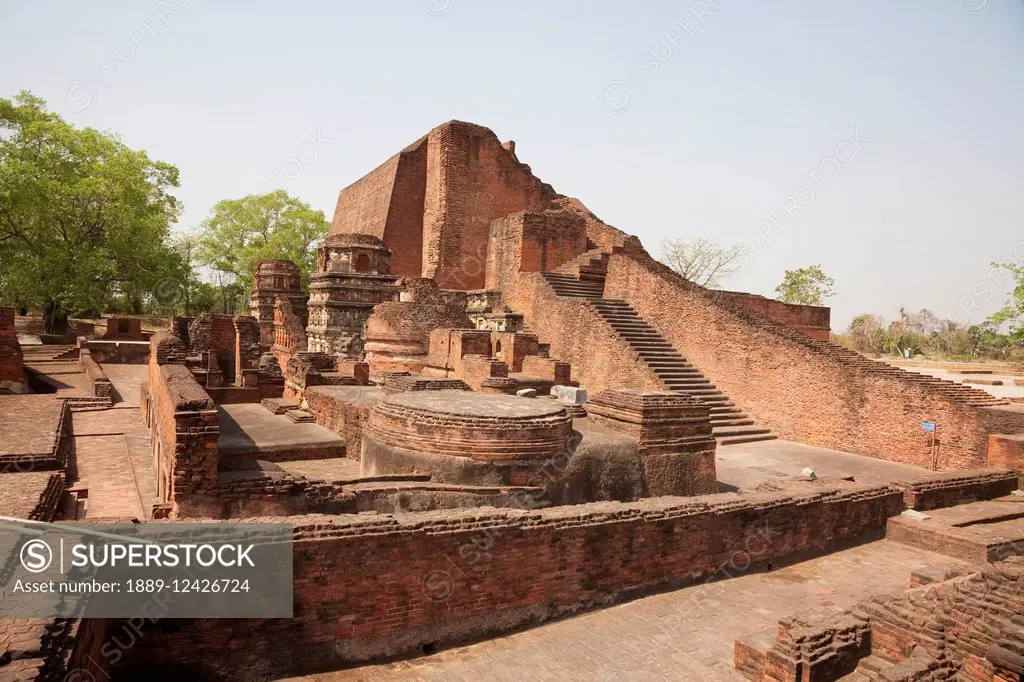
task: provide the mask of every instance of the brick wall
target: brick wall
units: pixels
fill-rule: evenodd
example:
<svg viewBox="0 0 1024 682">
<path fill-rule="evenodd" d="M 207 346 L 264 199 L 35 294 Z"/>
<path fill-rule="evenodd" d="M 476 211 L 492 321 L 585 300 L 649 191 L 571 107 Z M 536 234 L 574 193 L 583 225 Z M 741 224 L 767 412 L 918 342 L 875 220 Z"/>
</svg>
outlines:
<svg viewBox="0 0 1024 682">
<path fill-rule="evenodd" d="M 571 260 L 587 250 L 586 228 L 582 218 L 570 212 L 520 212 L 494 219 L 490 225 L 490 240 L 487 253 L 485 285 L 487 289 L 497 289 L 508 290 L 514 288 L 519 272 L 536 272 L 549 271 Z"/>
<path fill-rule="evenodd" d="M 168 502 L 176 506 L 181 499 L 190 495 L 215 491 L 218 483 L 218 460 L 217 441 L 219 436 L 218 415 L 213 401 L 197 382 L 185 365 L 168 362 L 161 363 L 161 359 L 177 360 L 184 353 L 180 340 L 165 332 L 153 336 L 148 381 L 144 386 L 140 407 L 145 422 L 150 429 L 153 443 L 158 492 L 161 502 Z"/>
<path fill-rule="evenodd" d="M 825 306 L 798 305 L 786 303 L 755 294 L 741 292 L 721 291 L 719 294 L 755 312 L 766 316 L 788 328 L 820 341 L 829 341 L 831 336 L 830 325 L 830 308 Z"/>
<path fill-rule="evenodd" d="M 998 434 L 992 434 L 989 438 L 988 461 L 989 466 L 1005 468 L 1015 471 L 1019 476 L 1024 477 L 1024 436 L 1018 436 Z"/>
<path fill-rule="evenodd" d="M 346 443 L 345 456 L 351 459 L 360 460 L 363 426 L 380 395 L 380 391 L 374 387 L 312 387 L 305 392 L 304 396 L 308 406 L 308 410 L 314 417 L 316 423 L 342 436 Z"/>
<path fill-rule="evenodd" d="M 933 457 L 930 436 L 921 430 L 922 421 L 934 421 L 939 425 L 936 461 L 940 471 L 984 467 L 989 436 L 995 422 L 1004 425 L 998 432 L 1024 432 L 1024 412 L 995 408 L 972 408 L 898 376 L 868 372 L 816 349 L 812 342 L 804 343 L 769 320 L 738 310 L 713 292 L 691 284 L 653 260 L 617 253 L 610 258 L 604 296 L 628 300 L 641 316 L 671 341 L 676 349 L 756 420 L 784 438 L 930 468 Z M 581 377 L 579 365 L 574 361 L 574 372 Z"/>
<path fill-rule="evenodd" d="M 746 498 L 731 494 L 690 498 L 657 498 L 631 503 L 602 503 L 573 506 L 570 516 L 561 508 L 542 510 L 459 510 L 402 516 L 290 517 L 296 528 L 294 551 L 295 618 L 286 620 L 159 621 L 121 658 L 119 667 L 140 670 L 177 662 L 179 674 L 204 679 L 254 679 L 328 669 L 356 661 L 419 653 L 426 647 L 488 636 L 662 589 L 685 585 L 711 574 L 739 552 L 755 565 L 794 559 L 882 533 L 886 519 L 901 509 L 901 496 L 895 489 L 850 485 L 803 495 L 760 495 Z"/>
<path fill-rule="evenodd" d="M 113 387 L 105 373 L 97 362 L 93 359 L 91 351 L 84 348 L 80 350 L 79 358 L 79 362 L 88 377 L 92 383 L 93 389 L 93 395 L 99 397 L 110 397 L 113 393 Z"/>
<path fill-rule="evenodd" d="M 250 385 L 254 381 L 258 370 L 261 353 L 261 331 L 259 322 L 254 317 L 238 316 L 233 319 L 235 331 L 234 351 L 235 349 L 234 362 L 236 369 L 235 384 L 239 386 Z M 245 384 L 247 380 L 250 384 Z"/>
<path fill-rule="evenodd" d="M 28 384 L 23 371 L 23 356 L 14 326 L 15 312 L 14 308 L 0 308 L 0 382 L 10 382 L 24 386 Z M 4 392 L 4 388 L 0 385 L 0 393 Z"/>
<path fill-rule="evenodd" d="M 832 682 L 853 671 L 861 659 L 869 654 L 878 661 L 896 663 L 876 679 L 897 680 L 959 680 L 963 682 L 988 682 L 1017 678 L 1024 662 L 1019 653 L 1024 647 L 1024 633 L 1017 623 L 1024 608 L 1024 563 L 1004 563 L 990 565 L 978 572 L 910 590 L 902 595 L 880 595 L 843 613 L 804 624 L 797 617 L 780 620 L 776 642 L 762 659 L 754 647 L 737 641 L 735 664 L 747 679 L 769 682 Z"/>
<path fill-rule="evenodd" d="M 373 171 L 340 192 L 330 234 L 369 234 L 382 239 L 392 250 L 391 273 L 408 276 L 419 276 L 422 270 L 423 220 L 428 141 L 424 137 L 390 159 Z"/>
<path fill-rule="evenodd" d="M 424 210 L 423 275 L 435 278 L 441 288 L 466 290 L 483 288 L 491 219 L 519 211 L 540 209 L 556 193 L 531 173 L 529 167 L 520 163 L 513 152 L 503 147 L 492 131 L 469 123 L 451 121 L 431 131 L 428 136 L 427 168 Z"/>
<path fill-rule="evenodd" d="M 203 351 L 211 351 L 215 353 L 225 380 L 230 383 L 235 380 L 236 342 L 236 333 L 233 317 L 228 315 L 219 315 L 204 313 L 190 322 L 189 327 L 190 346 L 189 350 L 193 353 L 199 353 Z"/>
<path fill-rule="evenodd" d="M 990 500 L 1008 495 L 1018 487 L 1018 476 L 1013 471 L 1005 469 L 934 474 L 907 481 L 894 481 L 889 484 L 903 490 L 906 508 L 922 511 L 954 506 L 981 500 Z"/>
</svg>

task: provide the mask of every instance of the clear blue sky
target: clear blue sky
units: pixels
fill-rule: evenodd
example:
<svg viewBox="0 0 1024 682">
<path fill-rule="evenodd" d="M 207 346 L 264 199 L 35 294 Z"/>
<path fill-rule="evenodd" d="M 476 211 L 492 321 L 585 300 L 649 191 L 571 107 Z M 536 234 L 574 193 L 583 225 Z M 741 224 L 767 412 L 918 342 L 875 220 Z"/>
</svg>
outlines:
<svg viewBox="0 0 1024 682">
<path fill-rule="evenodd" d="M 558 191 L 579 197 L 604 220 L 639 237 L 654 254 L 662 238 L 704 236 L 761 251 L 725 287 L 771 295 L 785 269 L 820 263 L 838 282 L 832 318 L 837 329 L 860 311 L 894 316 L 900 305 L 946 314 L 981 281 L 989 304 L 972 311 L 973 322 L 995 309 L 1005 293 L 988 274 L 990 261 L 1011 254 L 1024 235 L 1024 5 L 1021 0 L 719 0 L 670 2 L 415 0 L 368 2 L 147 1 L 94 3 L 6 2 L 0 9 L 0 97 L 30 88 L 73 123 L 118 131 L 127 144 L 180 167 L 185 211 L 179 230 L 196 226 L 215 202 L 275 186 L 275 170 L 291 192 L 331 216 L 338 191 L 438 123 L 455 118 L 487 125 L 503 140 L 516 139 L 518 155 Z M 850 147 L 836 147 L 859 130 L 861 150 Z M 780 212 L 787 197 L 795 197 L 800 211 Z M 309 163 L 286 162 L 300 153 Z"/>
</svg>

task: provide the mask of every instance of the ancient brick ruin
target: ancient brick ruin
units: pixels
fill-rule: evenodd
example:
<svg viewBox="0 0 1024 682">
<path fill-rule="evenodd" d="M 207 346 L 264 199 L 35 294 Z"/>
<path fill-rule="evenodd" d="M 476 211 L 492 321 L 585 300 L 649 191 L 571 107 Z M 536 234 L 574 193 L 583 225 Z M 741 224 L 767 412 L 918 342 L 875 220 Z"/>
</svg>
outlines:
<svg viewBox="0 0 1024 682">
<path fill-rule="evenodd" d="M 626 609 L 683 594 L 745 594 L 743 626 L 718 627 L 707 612 L 691 620 L 700 644 L 660 663 L 667 678 L 781 680 L 888 679 L 1020 680 L 1024 650 L 1019 621 L 1024 509 L 1017 479 L 1024 469 L 1024 407 L 975 388 L 897 369 L 829 343 L 829 309 L 698 287 L 653 259 L 636 238 L 599 220 L 578 199 L 559 195 L 488 128 L 453 120 L 435 129 L 339 193 L 333 222 L 305 291 L 295 264 L 272 259 L 257 266 L 247 315 L 198 315 L 149 330 L 137 319 L 111 319 L 100 339 L 84 328 L 74 344 L 20 346 L 11 310 L 0 316 L 0 516 L 68 522 L 115 518 L 151 522 L 278 520 L 293 523 L 294 619 L 155 621 L 113 660 L 101 647 L 132 624 L 122 620 L 0 621 L 0 679 L 64 679 L 275 679 L 415 656 L 528 628 L 566 627 L 615 603 Z M 799 600 L 773 603 L 773 589 L 799 590 L 818 561 L 853 562 L 854 570 L 798 592 Z M 670 624 L 697 609 L 688 602 L 672 617 L 629 616 L 631 625 L 654 621 L 668 633 L 645 643 L 657 650 L 691 642 Z M 850 552 L 869 552 L 878 570 L 863 582 Z M 614 638 L 593 648 L 650 659 Z M 939 425 L 934 437 L 920 430 L 922 421 Z"/>
</svg>

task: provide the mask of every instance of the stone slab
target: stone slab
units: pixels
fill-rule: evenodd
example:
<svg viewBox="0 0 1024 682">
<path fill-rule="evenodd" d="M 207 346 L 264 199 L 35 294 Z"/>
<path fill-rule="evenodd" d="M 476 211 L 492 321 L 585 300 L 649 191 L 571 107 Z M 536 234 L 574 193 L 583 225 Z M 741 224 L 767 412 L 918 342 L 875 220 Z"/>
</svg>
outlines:
<svg viewBox="0 0 1024 682">
<path fill-rule="evenodd" d="M 550 390 L 550 394 L 559 400 L 568 404 L 579 405 L 586 404 L 588 397 L 586 389 L 571 386 L 559 385 L 553 385 Z"/>
</svg>

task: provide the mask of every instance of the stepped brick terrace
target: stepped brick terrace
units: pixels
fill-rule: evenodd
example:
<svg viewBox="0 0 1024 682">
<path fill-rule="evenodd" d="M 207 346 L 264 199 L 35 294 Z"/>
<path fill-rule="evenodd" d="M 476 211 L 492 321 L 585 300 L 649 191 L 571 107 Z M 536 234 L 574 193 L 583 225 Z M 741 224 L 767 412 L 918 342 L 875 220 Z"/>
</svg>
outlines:
<svg viewBox="0 0 1024 682">
<path fill-rule="evenodd" d="M 598 219 L 580 200 L 560 194 L 519 159 L 516 144 L 479 125 L 452 120 L 432 130 L 338 193 L 334 218 L 306 292 L 296 264 L 276 258 L 257 265 L 247 314 L 174 317 L 154 326 L 129 316 L 109 319 L 103 335 L 83 326 L 72 345 L 21 345 L 12 309 L 0 309 L 0 516 L 68 524 L 101 518 L 153 523 L 278 521 L 292 524 L 294 618 L 259 619 L 110 619 L 0 619 L 0 680 L 548 679 L 897 680 L 1019 681 L 1024 673 L 1022 602 L 1024 409 L 1005 389 L 897 368 L 830 343 L 830 310 L 697 286 L 649 256 L 639 239 Z"/>
</svg>

